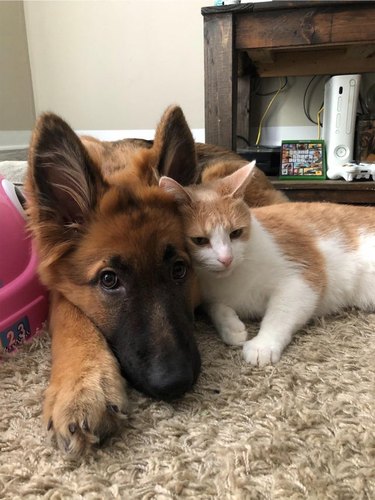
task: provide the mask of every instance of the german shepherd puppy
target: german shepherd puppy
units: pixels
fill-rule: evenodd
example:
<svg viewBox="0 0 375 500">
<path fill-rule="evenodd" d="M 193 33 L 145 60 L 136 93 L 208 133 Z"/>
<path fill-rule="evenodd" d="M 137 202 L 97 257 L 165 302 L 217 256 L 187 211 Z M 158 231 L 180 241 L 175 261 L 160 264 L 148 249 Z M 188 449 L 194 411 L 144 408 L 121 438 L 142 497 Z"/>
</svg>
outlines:
<svg viewBox="0 0 375 500">
<path fill-rule="evenodd" d="M 160 175 L 168 175 L 184 185 L 200 180 L 205 165 L 209 165 L 212 176 L 224 176 L 234 163 L 245 164 L 237 155 L 214 148 L 204 145 L 196 146 L 180 107 L 171 107 L 166 110 L 157 129 L 154 141 L 128 140 L 105 144 L 90 138 L 79 138 L 62 118 L 50 113 L 42 115 L 37 122 L 31 141 L 26 188 L 30 229 L 33 235 L 40 262 L 39 271 L 41 279 L 51 292 L 49 328 L 52 334 L 52 372 L 44 403 L 44 417 L 47 428 L 56 439 L 59 447 L 72 456 L 77 456 L 118 429 L 127 410 L 127 400 L 123 376 L 137 389 L 155 398 L 168 399 L 180 396 L 194 385 L 200 370 L 200 358 L 193 332 L 193 311 L 199 300 L 196 285 L 184 239 L 181 217 L 174 199 L 157 186 Z M 253 182 L 249 200 L 261 199 L 262 204 L 286 201 L 282 195 L 277 193 L 259 170 L 258 182 Z M 212 166 L 221 162 L 216 175 Z"/>
</svg>

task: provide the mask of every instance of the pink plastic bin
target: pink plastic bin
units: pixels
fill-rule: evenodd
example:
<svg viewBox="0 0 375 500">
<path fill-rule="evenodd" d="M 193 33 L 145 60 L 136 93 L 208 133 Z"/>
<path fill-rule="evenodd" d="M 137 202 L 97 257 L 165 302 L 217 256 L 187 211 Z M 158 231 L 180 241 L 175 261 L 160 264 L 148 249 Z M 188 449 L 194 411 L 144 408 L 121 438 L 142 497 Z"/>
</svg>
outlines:
<svg viewBox="0 0 375 500">
<path fill-rule="evenodd" d="M 24 198 L 20 191 L 9 181 L 0 176 L 0 352 L 12 352 L 18 346 L 35 334 L 47 318 L 48 310 L 48 292 L 40 282 L 37 275 L 37 260 L 30 236 L 26 233 L 26 220 L 23 206 Z"/>
</svg>

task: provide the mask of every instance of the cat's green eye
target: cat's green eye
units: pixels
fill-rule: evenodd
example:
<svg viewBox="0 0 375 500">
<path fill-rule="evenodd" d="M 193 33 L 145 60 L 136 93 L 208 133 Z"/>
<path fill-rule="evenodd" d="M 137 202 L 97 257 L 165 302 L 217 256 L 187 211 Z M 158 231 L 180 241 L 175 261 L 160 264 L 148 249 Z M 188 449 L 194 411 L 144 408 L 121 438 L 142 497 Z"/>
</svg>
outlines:
<svg viewBox="0 0 375 500">
<path fill-rule="evenodd" d="M 197 245 L 198 246 L 204 246 L 209 244 L 209 239 L 204 237 L 192 237 L 191 239 L 193 243 Z"/>
<path fill-rule="evenodd" d="M 233 230 L 230 234 L 230 238 L 232 239 L 236 239 L 239 238 L 242 234 L 243 233 L 243 229 L 235 229 L 237 230 Z"/>
</svg>

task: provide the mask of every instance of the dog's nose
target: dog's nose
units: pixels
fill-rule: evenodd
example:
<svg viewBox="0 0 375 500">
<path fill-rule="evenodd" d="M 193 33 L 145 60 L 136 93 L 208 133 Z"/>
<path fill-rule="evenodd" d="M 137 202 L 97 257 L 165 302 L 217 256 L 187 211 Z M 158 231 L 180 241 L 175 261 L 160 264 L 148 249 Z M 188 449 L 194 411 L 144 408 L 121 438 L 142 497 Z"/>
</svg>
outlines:
<svg viewBox="0 0 375 500">
<path fill-rule="evenodd" d="M 147 389 L 145 392 L 158 399 L 167 400 L 175 399 L 182 396 L 191 389 L 198 378 L 201 366 L 201 359 L 196 345 L 194 344 L 189 356 L 185 351 L 182 356 L 175 353 L 174 358 L 164 359 L 164 362 L 159 358 L 157 363 L 153 363 L 150 367 L 146 382 Z"/>
<path fill-rule="evenodd" d="M 158 399 L 167 400 L 175 399 L 182 396 L 186 392 L 191 389 L 196 379 L 191 368 L 186 370 L 179 370 L 174 372 L 160 373 L 153 374 L 153 375 L 150 381 L 149 388 L 152 395 Z"/>
</svg>

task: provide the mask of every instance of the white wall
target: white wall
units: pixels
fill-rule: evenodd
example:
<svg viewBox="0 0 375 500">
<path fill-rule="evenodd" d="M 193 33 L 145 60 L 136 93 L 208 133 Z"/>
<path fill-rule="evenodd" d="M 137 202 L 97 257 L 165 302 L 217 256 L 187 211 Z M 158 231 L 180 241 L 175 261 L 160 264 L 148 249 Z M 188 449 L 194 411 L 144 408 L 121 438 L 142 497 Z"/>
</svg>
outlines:
<svg viewBox="0 0 375 500">
<path fill-rule="evenodd" d="M 203 22 L 200 10 L 207 2 L 200 0 L 177 0 L 63 1 L 26 1 L 24 5 L 35 101 L 36 114 L 50 109 L 66 118 L 75 129 L 95 130 L 112 129 L 153 129 L 165 107 L 174 102 L 181 105 L 192 128 L 203 128 L 204 118 Z"/>
<path fill-rule="evenodd" d="M 287 86 L 274 101 L 263 122 L 261 140 L 261 145 L 280 145 L 281 140 L 295 139 L 300 140 L 318 139 L 318 126 L 310 122 L 304 113 L 303 108 L 304 93 L 312 77 L 289 77 Z M 324 91 L 324 84 L 331 75 L 323 75 L 315 78 L 308 89 L 306 102 L 311 118 L 317 122 L 317 113 L 323 103 Z M 254 96 L 252 100 L 252 118 L 251 139 L 254 144 L 257 136 L 259 122 L 273 96 L 264 97 Z M 268 78 L 262 80 L 261 86 L 258 91 L 260 94 L 270 92 L 280 88 L 280 78 Z M 361 94 L 365 100 L 368 89 L 375 83 L 375 73 L 362 74 L 361 85 Z M 285 78 L 281 78 L 282 85 Z"/>
</svg>

